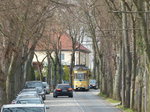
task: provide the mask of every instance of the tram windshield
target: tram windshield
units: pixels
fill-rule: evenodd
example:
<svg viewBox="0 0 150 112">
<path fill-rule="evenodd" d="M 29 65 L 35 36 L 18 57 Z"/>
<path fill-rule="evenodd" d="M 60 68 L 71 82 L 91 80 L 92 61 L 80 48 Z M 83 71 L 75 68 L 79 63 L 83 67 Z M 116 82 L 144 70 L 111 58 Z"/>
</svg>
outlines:
<svg viewBox="0 0 150 112">
<path fill-rule="evenodd" d="M 85 79 L 85 74 L 83 73 L 77 73 L 75 78 L 77 79 L 81 79 L 79 80 L 83 79 L 82 80 Z"/>
</svg>

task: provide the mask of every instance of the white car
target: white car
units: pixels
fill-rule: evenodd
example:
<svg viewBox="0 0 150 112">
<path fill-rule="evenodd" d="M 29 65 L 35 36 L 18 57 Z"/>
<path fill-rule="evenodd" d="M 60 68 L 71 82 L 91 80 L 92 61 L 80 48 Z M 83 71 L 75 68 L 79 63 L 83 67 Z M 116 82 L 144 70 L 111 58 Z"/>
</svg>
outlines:
<svg viewBox="0 0 150 112">
<path fill-rule="evenodd" d="M 17 99 L 15 99 L 10 103 L 15 104 L 16 104 L 18 99 L 27 98 L 40 98 L 42 101 L 42 97 L 37 94 L 32 94 L 23 93 L 19 94 L 16 98 Z"/>
<path fill-rule="evenodd" d="M 45 110 L 49 108 L 47 107 L 43 104 L 6 104 L 8 105 L 3 105 L 1 109 L 1 112 L 48 112 Z"/>
<path fill-rule="evenodd" d="M 50 88 L 48 83 L 46 82 L 42 82 L 46 93 L 47 94 L 51 93 L 50 92 Z"/>
</svg>

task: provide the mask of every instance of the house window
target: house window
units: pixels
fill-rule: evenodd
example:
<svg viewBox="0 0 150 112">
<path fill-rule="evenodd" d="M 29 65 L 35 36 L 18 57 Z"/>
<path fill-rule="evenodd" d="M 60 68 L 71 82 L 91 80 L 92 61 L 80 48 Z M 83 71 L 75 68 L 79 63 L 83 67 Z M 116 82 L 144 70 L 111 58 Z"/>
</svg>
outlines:
<svg viewBox="0 0 150 112">
<path fill-rule="evenodd" d="M 61 60 L 64 60 L 64 54 L 61 54 Z"/>
</svg>

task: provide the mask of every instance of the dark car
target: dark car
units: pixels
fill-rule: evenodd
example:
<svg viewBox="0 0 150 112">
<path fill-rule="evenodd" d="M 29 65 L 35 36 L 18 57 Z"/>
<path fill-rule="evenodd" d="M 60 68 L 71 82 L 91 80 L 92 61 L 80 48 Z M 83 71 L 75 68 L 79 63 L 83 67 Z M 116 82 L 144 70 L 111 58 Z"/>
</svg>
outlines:
<svg viewBox="0 0 150 112">
<path fill-rule="evenodd" d="M 57 98 L 55 97 L 59 96 L 66 96 L 73 97 L 73 90 L 69 84 L 58 84 L 56 87 L 55 91 L 54 89 L 53 97 Z"/>
<path fill-rule="evenodd" d="M 45 90 L 42 82 L 40 81 L 27 81 L 25 84 L 25 89 L 34 89 L 35 88 L 36 89 L 38 93 L 43 99 L 44 101 L 46 99 L 45 94 Z"/>
<path fill-rule="evenodd" d="M 94 79 L 90 79 L 89 82 L 89 88 L 92 89 L 96 89 L 97 87 L 97 81 Z"/>
</svg>

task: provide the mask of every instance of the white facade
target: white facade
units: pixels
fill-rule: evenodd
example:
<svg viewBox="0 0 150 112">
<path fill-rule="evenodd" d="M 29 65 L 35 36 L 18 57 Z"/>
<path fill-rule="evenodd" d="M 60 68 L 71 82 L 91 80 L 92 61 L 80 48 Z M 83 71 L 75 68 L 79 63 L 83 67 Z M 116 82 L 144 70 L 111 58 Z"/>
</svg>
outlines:
<svg viewBox="0 0 150 112">
<path fill-rule="evenodd" d="M 94 53 L 92 45 L 93 43 L 92 44 L 92 39 L 88 37 L 85 37 L 83 41 L 82 45 L 89 49 L 91 52 L 89 55 L 89 67 L 92 71 L 94 64 Z"/>
<path fill-rule="evenodd" d="M 77 65 L 82 64 L 87 66 L 88 68 L 89 66 L 89 54 L 87 53 L 76 51 L 75 54 L 75 65 Z M 71 61 L 71 57 L 72 53 L 71 51 L 61 51 L 61 54 L 63 57 L 61 60 L 62 65 L 70 65 Z M 46 56 L 46 52 L 44 51 L 35 51 L 36 56 L 37 55 L 39 63 L 40 62 L 42 62 L 42 60 L 45 66 L 46 66 L 48 62 L 47 63 L 47 58 L 45 58 Z M 37 59 L 35 55 L 34 54 L 33 62 L 37 62 Z M 52 57 L 54 57 L 54 53 L 53 52 Z M 43 60 L 44 58 L 44 61 Z"/>
</svg>

